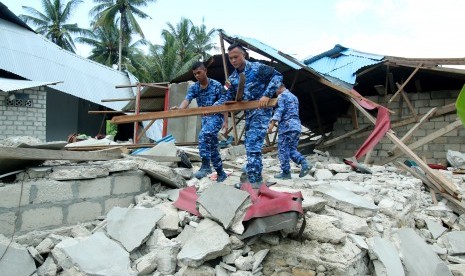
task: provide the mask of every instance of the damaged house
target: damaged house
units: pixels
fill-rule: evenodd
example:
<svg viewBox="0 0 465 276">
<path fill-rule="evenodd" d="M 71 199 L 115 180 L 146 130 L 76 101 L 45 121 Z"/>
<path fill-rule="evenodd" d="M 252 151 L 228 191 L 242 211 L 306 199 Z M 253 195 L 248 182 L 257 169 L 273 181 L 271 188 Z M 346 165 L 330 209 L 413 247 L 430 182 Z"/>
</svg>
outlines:
<svg viewBox="0 0 465 276">
<path fill-rule="evenodd" d="M 0 126 L 3 130 L 0 134 L 1 139 L 13 136 L 32 136 L 44 141 L 62 141 L 67 139 L 68 135 L 75 133 L 83 133 L 93 136 L 105 133 L 105 116 L 101 114 L 88 114 L 94 110 L 121 110 L 127 102 L 102 102 L 103 99 L 122 98 L 134 97 L 133 91 L 129 88 L 114 88 L 118 85 L 127 85 L 136 80 L 127 73 L 118 71 L 89 60 L 62 49 L 35 32 L 25 24 L 4 5 L 0 2 L 0 31 L 2 39 L 0 41 L 0 118 Z"/>
</svg>

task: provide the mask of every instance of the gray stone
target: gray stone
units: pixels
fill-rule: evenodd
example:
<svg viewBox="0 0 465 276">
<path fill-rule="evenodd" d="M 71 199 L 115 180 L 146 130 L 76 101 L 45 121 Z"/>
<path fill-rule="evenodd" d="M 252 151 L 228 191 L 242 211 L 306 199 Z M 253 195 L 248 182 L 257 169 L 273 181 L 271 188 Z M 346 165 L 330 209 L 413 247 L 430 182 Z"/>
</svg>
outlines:
<svg viewBox="0 0 465 276">
<path fill-rule="evenodd" d="M 183 229 L 180 234 L 173 239 L 174 240 L 178 241 L 183 247 L 184 245 L 189 238 L 195 233 L 196 229 L 197 228 L 190 226 L 192 225 L 186 225 Z"/>
<path fill-rule="evenodd" d="M 223 262 L 220 262 L 220 266 L 228 271 L 234 272 L 237 271 L 237 268 L 233 266 L 227 264 Z"/>
<path fill-rule="evenodd" d="M 171 237 L 178 234 L 179 223 L 179 219 L 177 207 L 176 209 L 171 202 L 163 202 L 165 203 L 158 204 L 155 208 L 160 210 L 165 214 L 157 223 L 158 228 L 162 229 L 166 237 Z"/>
<path fill-rule="evenodd" d="M 237 269 L 246 271 L 248 270 L 252 270 L 254 262 L 254 257 L 252 256 L 239 256 L 235 261 L 234 263 Z"/>
<path fill-rule="evenodd" d="M 349 176 L 353 173 L 337 173 L 330 179 L 333 180 L 339 180 L 344 181 L 349 179 Z"/>
<path fill-rule="evenodd" d="M 4 236 L 0 234 L 0 251 L 3 257 L 0 261 L 0 275 L 9 275 L 28 276 L 34 273 L 36 266 L 34 260 L 30 255 L 26 247 L 20 245 L 14 242 L 10 244 L 10 240 Z M 6 250 L 6 252 L 3 256 L 3 254 Z"/>
<path fill-rule="evenodd" d="M 355 234 L 365 234 L 368 230 L 369 228 L 367 223 L 365 219 L 357 216 L 352 215 L 342 211 L 339 211 L 329 207 L 326 208 L 326 209 L 328 213 L 337 218 L 339 218 L 341 225 L 341 229 L 343 229 L 347 232 Z"/>
<path fill-rule="evenodd" d="M 346 240 L 346 235 L 344 232 L 337 228 L 324 216 L 316 215 L 315 215 L 308 219 L 307 220 L 307 224 L 304 231 L 302 235 L 305 238 L 309 240 L 316 240 L 324 243 L 328 242 L 333 244 L 337 244 L 341 243 Z"/>
<path fill-rule="evenodd" d="M 223 262 L 227 264 L 234 264 L 235 260 L 243 254 L 242 250 L 233 250 L 231 253 L 222 257 Z"/>
<path fill-rule="evenodd" d="M 146 245 L 151 251 L 156 252 L 157 271 L 162 273 L 165 275 L 173 274 L 176 269 L 177 256 L 182 245 L 175 239 L 171 240 L 165 237 L 162 230 L 156 229 L 148 240 L 147 239 Z"/>
<path fill-rule="evenodd" d="M 378 208 L 373 201 L 349 191 L 343 188 L 339 187 L 334 187 L 330 185 L 321 185 L 315 189 L 315 193 L 320 195 L 327 199 L 328 201 L 327 205 L 339 210 L 352 214 L 359 216 L 364 217 L 372 216 L 376 211 L 377 213 Z"/>
<path fill-rule="evenodd" d="M 97 232 L 88 238 L 80 241 L 68 242 L 64 241 L 55 246 L 59 248 L 69 257 L 70 261 L 82 271 L 90 275 L 137 275 L 130 267 L 129 253 L 127 252 L 117 243 L 109 238 L 103 232 Z"/>
<path fill-rule="evenodd" d="M 53 276 L 57 275 L 58 267 L 54 260 L 52 256 L 49 256 L 41 266 L 39 267 L 37 271 L 37 275 L 49 276 Z"/>
<path fill-rule="evenodd" d="M 326 169 L 317 169 L 314 174 L 313 176 L 317 179 L 315 180 L 327 180 L 332 178 L 333 176 L 332 172 L 330 170 Z"/>
<path fill-rule="evenodd" d="M 372 260 L 378 260 L 378 262 L 374 262 L 375 266 L 376 275 L 399 276 L 405 275 L 403 267 L 397 251 L 394 245 L 389 241 L 385 239 L 378 237 L 374 237 L 367 240 L 368 245 L 369 244 Z"/>
<path fill-rule="evenodd" d="M 220 265 L 216 265 L 215 268 L 215 275 L 218 276 L 229 276 L 229 272 L 224 268 Z"/>
<path fill-rule="evenodd" d="M 264 249 L 259 251 L 253 255 L 254 259 L 253 268 L 252 266 L 252 271 L 254 271 L 259 267 L 266 256 L 268 254 L 269 250 L 270 249 Z"/>
<path fill-rule="evenodd" d="M 249 197 L 248 193 L 244 191 L 236 189 L 234 187 L 223 185 L 211 185 L 203 192 L 197 200 L 197 203 L 201 205 L 207 211 L 209 216 L 205 216 L 208 214 L 201 214 L 206 217 L 212 216 L 210 218 L 221 223 L 225 229 L 228 229 L 231 225 L 233 221 L 236 214 L 240 208 Z M 246 210 L 243 210 L 244 214 Z"/>
<path fill-rule="evenodd" d="M 107 214 L 107 231 L 108 235 L 122 244 L 128 252 L 130 252 L 142 244 L 147 238 L 154 228 L 156 224 L 164 215 L 164 213 L 158 209 L 154 208 L 125 208 L 115 207 Z"/>
<path fill-rule="evenodd" d="M 199 224 L 195 232 L 185 244 L 182 248 L 177 257 L 179 261 L 185 265 L 190 266 L 197 267 L 206 261 L 229 254 L 231 250 L 230 247 L 230 240 L 228 235 L 220 225 L 209 219 L 204 219 Z"/>
<path fill-rule="evenodd" d="M 442 234 L 448 229 L 444 227 L 443 228 L 442 223 L 439 223 L 430 219 L 425 219 L 426 224 L 428 229 L 432 235 L 433 238 L 436 239 L 442 235 Z"/>
<path fill-rule="evenodd" d="M 453 231 L 443 235 L 440 239 L 447 249 L 449 255 L 456 255 L 465 254 L 465 231 Z"/>
<path fill-rule="evenodd" d="M 133 264 L 132 269 L 136 271 L 138 275 L 145 275 L 151 273 L 156 269 L 157 265 L 156 258 L 157 260 L 157 252 L 153 251 L 152 251 L 134 261 Z"/>
<path fill-rule="evenodd" d="M 118 159 L 109 161 L 105 161 L 100 163 L 96 162 L 93 163 L 95 164 L 99 164 L 103 167 L 107 168 L 110 173 L 117 172 L 136 170 L 138 169 L 138 164 L 135 160 L 126 158 L 124 159 Z"/>
<path fill-rule="evenodd" d="M 345 164 L 340 164 L 340 163 L 338 164 L 327 164 L 327 169 L 333 171 L 337 173 L 348 173 L 352 171 L 351 167 L 349 165 Z"/>
<path fill-rule="evenodd" d="M 454 276 L 465 276 L 465 264 L 449 264 L 448 266 Z"/>
<path fill-rule="evenodd" d="M 360 249 L 364 249 L 368 250 L 368 246 L 363 236 L 361 236 L 353 234 L 349 234 L 348 236 Z"/>
<path fill-rule="evenodd" d="M 184 179 L 191 179 L 193 177 L 194 173 L 192 169 L 186 168 L 174 168 L 174 170 L 177 174 L 181 175 Z"/>
<path fill-rule="evenodd" d="M 39 264 L 43 264 L 44 263 L 44 259 L 43 258 L 37 250 L 32 246 L 28 246 L 27 249 L 29 253 Z"/>
<path fill-rule="evenodd" d="M 416 276 L 452 276 L 452 274 L 447 266 L 431 249 L 420 236 L 417 235 L 413 229 L 409 228 L 399 229 L 397 233 L 400 255 L 405 268 L 407 275 Z"/>
</svg>

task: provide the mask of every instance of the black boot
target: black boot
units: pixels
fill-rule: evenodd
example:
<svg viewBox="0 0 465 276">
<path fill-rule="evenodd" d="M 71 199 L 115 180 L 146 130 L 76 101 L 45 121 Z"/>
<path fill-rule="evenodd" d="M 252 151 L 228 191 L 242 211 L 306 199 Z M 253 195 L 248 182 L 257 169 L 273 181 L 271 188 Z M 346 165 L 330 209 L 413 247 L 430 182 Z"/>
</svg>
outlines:
<svg viewBox="0 0 465 276">
<path fill-rule="evenodd" d="M 210 165 L 210 160 L 206 159 L 207 158 L 202 158 L 202 163 L 201 168 L 193 175 L 198 179 L 200 179 L 206 176 L 212 172 Z"/>
</svg>

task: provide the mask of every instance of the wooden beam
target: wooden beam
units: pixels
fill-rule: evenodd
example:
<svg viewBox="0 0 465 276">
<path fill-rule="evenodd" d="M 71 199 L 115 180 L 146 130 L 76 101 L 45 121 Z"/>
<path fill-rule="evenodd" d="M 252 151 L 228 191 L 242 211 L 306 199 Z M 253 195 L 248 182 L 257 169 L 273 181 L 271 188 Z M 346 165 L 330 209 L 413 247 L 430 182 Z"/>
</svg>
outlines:
<svg viewBox="0 0 465 276">
<path fill-rule="evenodd" d="M 390 104 L 397 96 L 407 84 L 413 77 L 421 67 L 422 67 L 423 63 L 419 63 L 417 67 L 414 70 L 403 84 L 398 89 L 394 94 L 389 101 Z"/>
<path fill-rule="evenodd" d="M 81 161 L 104 160 L 112 160 L 116 159 L 121 158 L 121 152 L 104 152 L 106 151 L 98 152 L 70 152 L 66 150 L 51 150 L 47 149 L 27 148 L 4 147 L 0 147 L 0 159 L 27 160 L 68 160 Z"/>
<path fill-rule="evenodd" d="M 459 192 L 455 186 L 446 178 L 442 174 L 437 174 L 419 157 L 408 147 L 398 138 L 393 134 L 392 130 L 388 130 L 386 133 L 387 138 L 388 138 L 402 150 L 402 152 L 408 156 L 415 161 L 418 165 L 434 183 L 438 184 L 446 189 L 450 195 L 456 198 L 461 198 Z M 353 103 L 354 103 L 357 108 L 374 124 L 376 124 L 376 119 L 368 112 L 361 106 L 359 105 L 357 101 L 352 98 L 348 99 Z"/>
<path fill-rule="evenodd" d="M 136 97 L 132 97 L 134 98 L 122 98 L 106 99 L 102 99 L 101 102 L 109 102 L 126 101 L 135 101 L 136 99 Z M 164 96 L 158 96 L 142 97 L 140 98 L 141 100 L 146 99 L 154 99 L 163 98 L 166 96 L 162 95 Z"/>
<path fill-rule="evenodd" d="M 410 101 L 407 95 L 403 89 L 402 88 L 401 93 L 403 98 L 407 105 L 409 109 L 415 118 L 417 122 L 418 120 L 418 116 L 416 111 Z M 401 87 L 397 82 L 396 85 L 399 89 Z M 401 111 L 400 113 L 402 113 Z"/>
<path fill-rule="evenodd" d="M 164 111 L 147 113 L 135 115 L 116 116 L 112 118 L 111 122 L 117 124 L 135 122 L 158 119 L 169 118 L 187 117 L 188 116 L 204 115 L 227 112 L 230 112 L 244 110 L 256 109 L 260 107 L 259 100 L 255 101 L 248 101 L 234 102 L 229 104 L 185 109 Z M 276 106 L 277 102 L 277 98 L 272 98 L 268 103 L 267 107 L 272 107 Z"/>
<path fill-rule="evenodd" d="M 413 143 L 408 145 L 409 150 L 414 150 L 420 147 L 429 142 L 434 140 L 455 129 L 462 125 L 461 121 L 458 119 L 452 123 L 424 137 L 418 140 Z M 404 154 L 401 152 L 393 156 L 382 160 L 382 164 L 386 164 L 402 156 Z"/>
<path fill-rule="evenodd" d="M 410 128 L 408 132 L 400 139 L 403 143 L 406 143 L 412 136 L 415 131 L 427 120 L 432 116 L 437 109 L 436 107 L 429 110 L 420 120 L 420 121 Z M 388 155 L 392 156 L 393 154 L 394 156 L 394 152 L 397 147 L 395 144 L 388 152 Z"/>
<path fill-rule="evenodd" d="M 167 86 L 161 85 L 159 85 L 164 83 L 135 83 L 137 84 L 123 85 L 116 85 L 115 88 L 128 88 L 142 86 L 152 87 L 156 88 L 167 89 L 168 87 L 168 85 Z M 167 84 L 169 83 L 165 83 Z"/>
<path fill-rule="evenodd" d="M 358 129 L 353 130 L 344 134 L 340 136 L 324 142 L 322 145 L 317 147 L 318 148 L 324 148 L 329 147 L 338 143 L 339 142 L 344 140 L 344 139 L 349 137 L 355 134 L 363 131 L 369 127 L 369 125 L 366 125 Z"/>
</svg>

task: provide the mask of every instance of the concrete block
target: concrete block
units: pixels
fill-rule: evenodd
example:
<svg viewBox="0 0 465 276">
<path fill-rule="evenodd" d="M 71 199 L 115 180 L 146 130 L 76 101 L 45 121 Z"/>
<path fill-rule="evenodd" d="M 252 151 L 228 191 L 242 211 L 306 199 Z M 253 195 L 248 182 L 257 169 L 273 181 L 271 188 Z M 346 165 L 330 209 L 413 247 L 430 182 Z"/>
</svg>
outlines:
<svg viewBox="0 0 465 276">
<path fill-rule="evenodd" d="M 39 208 L 27 210 L 23 211 L 21 215 L 21 220 L 22 222 L 20 227 L 20 231 L 23 232 L 34 230 L 47 227 L 61 225 L 63 222 L 63 213 L 62 208 L 58 207 L 52 207 L 50 208 Z"/>
<path fill-rule="evenodd" d="M 73 199 L 73 195 L 72 186 L 74 183 L 74 181 L 66 181 L 44 180 L 39 180 L 33 184 L 31 188 L 32 190 L 36 189 L 36 194 L 34 195 L 31 191 L 31 199 L 32 203 L 37 204 L 37 203 L 54 202 L 69 200 Z"/>
<path fill-rule="evenodd" d="M 112 194 L 116 195 L 119 194 L 125 194 L 134 193 L 145 192 L 145 190 L 143 190 L 144 177 L 144 173 L 142 172 L 133 172 L 135 173 L 125 174 L 115 174 L 114 177 L 114 182 L 113 187 Z"/>
<path fill-rule="evenodd" d="M 83 180 L 77 181 L 78 191 L 78 197 L 82 199 L 87 198 L 103 197 L 108 196 L 111 194 L 111 182 L 112 178 L 111 177 L 107 177 L 105 178 L 98 178 L 90 180 Z"/>
<path fill-rule="evenodd" d="M 13 232 L 16 216 L 14 212 L 6 212 L 8 213 L 4 213 L 0 214 L 0 234 L 2 234 L 6 236 L 10 236 Z"/>
<path fill-rule="evenodd" d="M 104 214 L 106 214 L 114 207 L 127 207 L 133 203 L 134 203 L 134 196 L 126 196 L 128 197 L 118 198 L 110 198 L 106 200 L 105 199 L 104 208 Z"/>
<path fill-rule="evenodd" d="M 95 219 L 103 213 L 101 204 L 92 202 L 79 202 L 81 203 L 76 203 L 68 207 L 68 214 L 66 220 L 67 224 L 73 224 L 83 222 L 90 221 Z"/>
<path fill-rule="evenodd" d="M 8 184 L 0 188 L 0 194 L 2 195 L 2 199 L 0 202 L 0 208 L 13 208 L 18 207 L 20 194 L 21 194 L 21 184 L 16 183 L 14 184 Z M 29 204 L 30 183 L 24 183 L 23 188 L 21 199 L 21 206 Z"/>
</svg>

